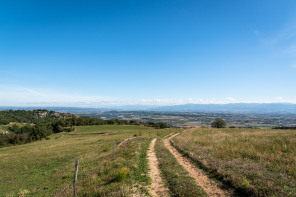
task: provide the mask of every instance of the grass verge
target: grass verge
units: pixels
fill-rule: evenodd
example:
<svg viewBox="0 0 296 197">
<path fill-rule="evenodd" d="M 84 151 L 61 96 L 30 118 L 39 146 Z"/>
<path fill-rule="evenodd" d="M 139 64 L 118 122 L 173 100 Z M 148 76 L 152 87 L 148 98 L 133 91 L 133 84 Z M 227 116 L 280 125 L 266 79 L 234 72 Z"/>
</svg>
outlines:
<svg viewBox="0 0 296 197">
<path fill-rule="evenodd" d="M 137 182 L 136 186 L 139 187 L 140 184 L 141 191 L 147 195 L 148 195 L 148 191 L 146 186 L 147 186 L 151 183 L 151 179 L 149 176 L 149 170 L 148 163 L 147 152 L 151 140 L 150 139 L 148 140 L 144 140 L 146 141 L 142 143 L 142 145 L 138 159 L 137 166 L 138 166 L 136 170 L 135 169 L 132 175 Z"/>
<path fill-rule="evenodd" d="M 113 155 L 113 151 L 109 152 L 105 155 L 96 159 L 88 168 L 84 167 L 84 169 L 88 169 L 87 175 L 84 177 L 85 172 L 81 172 L 80 188 L 78 192 L 79 195 L 84 196 L 131 196 L 135 194 L 142 196 L 146 196 L 148 192 L 146 188 L 150 180 L 148 176 L 148 171 L 147 167 L 146 154 L 142 154 L 147 150 L 147 145 L 151 141 L 147 138 L 137 138 L 130 141 L 130 143 L 126 143 L 121 146 L 116 151 L 115 161 Z M 93 164 L 97 162 L 97 166 Z"/>
</svg>

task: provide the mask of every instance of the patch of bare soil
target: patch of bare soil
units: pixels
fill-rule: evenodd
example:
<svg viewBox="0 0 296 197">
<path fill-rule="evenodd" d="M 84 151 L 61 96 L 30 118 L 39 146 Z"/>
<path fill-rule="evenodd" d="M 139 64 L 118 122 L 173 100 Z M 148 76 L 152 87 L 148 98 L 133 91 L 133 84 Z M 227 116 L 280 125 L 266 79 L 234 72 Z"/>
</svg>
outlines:
<svg viewBox="0 0 296 197">
<path fill-rule="evenodd" d="M 152 180 L 152 182 L 149 192 L 151 196 L 155 196 L 168 197 L 169 195 L 168 190 L 164 185 L 161 177 L 160 174 L 159 164 L 158 159 L 155 152 L 155 148 L 156 138 L 152 140 L 149 147 L 147 155 L 148 157 L 148 163 L 150 171 L 149 174 Z"/>
<path fill-rule="evenodd" d="M 211 197 L 223 197 L 230 196 L 230 194 L 226 191 L 225 191 L 218 187 L 217 183 L 210 179 L 202 170 L 198 168 L 193 164 L 186 158 L 179 153 L 170 143 L 170 139 L 178 135 L 179 133 L 176 134 L 164 140 L 164 144 L 165 146 L 172 154 L 183 168 L 188 171 L 190 176 L 193 177 L 198 185 L 203 188 L 206 193 Z"/>
</svg>

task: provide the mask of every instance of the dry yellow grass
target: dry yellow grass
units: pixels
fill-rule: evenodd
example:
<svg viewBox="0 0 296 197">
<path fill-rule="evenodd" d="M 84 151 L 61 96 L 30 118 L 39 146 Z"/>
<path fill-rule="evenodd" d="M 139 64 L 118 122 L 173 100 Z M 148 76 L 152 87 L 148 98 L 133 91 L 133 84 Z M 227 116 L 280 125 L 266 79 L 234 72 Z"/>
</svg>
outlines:
<svg viewBox="0 0 296 197">
<path fill-rule="evenodd" d="M 260 196 L 268 195 L 274 195 L 279 196 L 283 195 L 290 196 L 296 195 L 296 130 L 264 130 L 242 129 L 211 129 L 201 128 L 188 130 L 174 139 L 174 144 L 181 150 L 203 167 L 216 176 L 231 184 L 238 189 L 243 190 L 248 193 Z"/>
</svg>

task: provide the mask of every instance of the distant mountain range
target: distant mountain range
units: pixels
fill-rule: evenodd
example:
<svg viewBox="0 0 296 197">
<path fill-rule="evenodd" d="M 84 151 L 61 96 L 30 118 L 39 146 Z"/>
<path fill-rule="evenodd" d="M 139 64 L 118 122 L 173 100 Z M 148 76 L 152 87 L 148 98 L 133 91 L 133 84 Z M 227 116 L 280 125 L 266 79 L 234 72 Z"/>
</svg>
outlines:
<svg viewBox="0 0 296 197">
<path fill-rule="evenodd" d="M 9 107 L 0 107 L 0 110 L 15 109 L 13 110 L 22 109 L 26 110 L 41 109 L 46 109 L 54 111 L 74 113 L 92 112 L 107 111 L 157 111 L 180 112 L 234 112 L 238 113 L 242 112 L 249 113 L 296 113 L 296 104 L 286 103 L 231 103 L 229 104 L 191 104 L 168 106 L 163 106 L 161 107 L 145 105 L 140 105 L 120 106 L 105 108 L 90 108 L 68 107 Z"/>
<path fill-rule="evenodd" d="M 179 105 L 163 107 L 154 108 L 153 111 L 168 111 L 189 112 L 251 112 L 274 113 L 278 112 L 285 113 L 296 113 L 296 104 L 286 103 L 231 103 L 229 104 L 191 104 Z"/>
</svg>

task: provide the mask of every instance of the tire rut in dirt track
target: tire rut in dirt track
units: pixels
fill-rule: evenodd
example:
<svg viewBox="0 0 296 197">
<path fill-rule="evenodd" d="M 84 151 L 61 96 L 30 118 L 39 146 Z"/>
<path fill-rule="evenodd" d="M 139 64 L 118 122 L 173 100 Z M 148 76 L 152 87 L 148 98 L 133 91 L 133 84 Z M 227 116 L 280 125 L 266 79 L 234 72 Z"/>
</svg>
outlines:
<svg viewBox="0 0 296 197">
<path fill-rule="evenodd" d="M 123 146 L 123 144 L 127 142 L 132 140 L 133 139 L 138 138 L 136 137 L 133 137 L 125 139 L 119 143 L 117 147 L 119 147 Z"/>
<path fill-rule="evenodd" d="M 164 186 L 162 179 L 160 175 L 160 170 L 158 165 L 159 165 L 158 159 L 155 152 L 155 148 L 156 138 L 151 141 L 147 156 L 148 156 L 148 163 L 150 171 L 149 174 L 152 180 L 151 188 L 149 190 L 150 195 L 153 196 L 168 197 L 169 195 L 168 189 Z"/>
<path fill-rule="evenodd" d="M 187 170 L 190 176 L 193 177 L 198 185 L 203 188 L 206 193 L 211 197 L 223 197 L 229 196 L 231 195 L 227 192 L 218 187 L 218 185 L 205 174 L 202 170 L 198 168 L 193 164 L 186 158 L 179 153 L 170 143 L 170 139 L 171 139 L 179 134 L 180 133 L 178 133 L 164 140 L 164 144 L 165 146 L 171 153 L 176 159 L 181 166 L 186 170 Z"/>
</svg>

